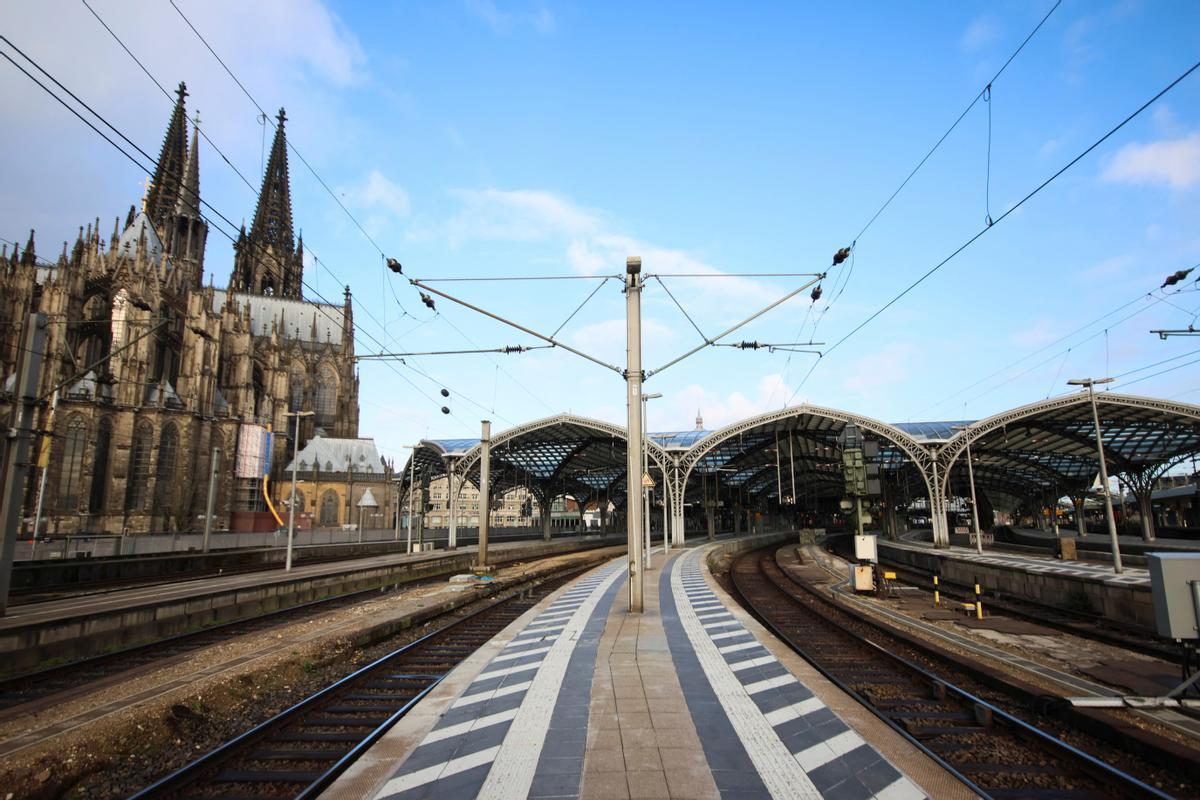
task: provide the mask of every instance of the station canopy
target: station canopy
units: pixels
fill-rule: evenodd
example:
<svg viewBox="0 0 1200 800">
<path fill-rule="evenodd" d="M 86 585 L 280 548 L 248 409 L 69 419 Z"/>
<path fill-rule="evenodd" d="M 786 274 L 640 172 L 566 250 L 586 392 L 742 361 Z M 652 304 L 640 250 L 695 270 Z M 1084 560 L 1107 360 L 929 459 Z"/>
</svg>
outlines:
<svg viewBox="0 0 1200 800">
<path fill-rule="evenodd" d="M 692 503 L 734 493 L 748 506 L 776 501 L 807 506 L 844 495 L 841 437 L 848 423 L 856 425 L 876 453 L 867 460 L 878 465 L 885 493 L 898 500 L 927 496 L 930 483 L 948 481 L 948 495 L 968 493 L 965 451 L 969 439 L 977 491 L 1013 497 L 1060 496 L 1081 492 L 1094 482 L 1098 469 L 1092 408 L 1087 393 L 1076 393 L 1007 411 L 983 420 L 887 423 L 841 410 L 804 405 L 759 415 L 715 431 L 699 430 L 648 434 L 649 470 L 658 487 L 673 469 L 685 481 L 685 502 Z M 570 495 L 583 504 L 604 497 L 623 505 L 626 467 L 625 428 L 609 423 L 571 415 L 559 415 L 492 434 L 491 481 L 497 495 L 522 485 L 538 498 Z M 1200 406 L 1100 391 L 1096 398 L 1109 473 L 1135 480 L 1151 478 L 1200 452 Z M 478 439 L 423 440 L 415 452 L 420 480 L 441 478 L 450 469 L 477 486 L 481 447 Z"/>
</svg>

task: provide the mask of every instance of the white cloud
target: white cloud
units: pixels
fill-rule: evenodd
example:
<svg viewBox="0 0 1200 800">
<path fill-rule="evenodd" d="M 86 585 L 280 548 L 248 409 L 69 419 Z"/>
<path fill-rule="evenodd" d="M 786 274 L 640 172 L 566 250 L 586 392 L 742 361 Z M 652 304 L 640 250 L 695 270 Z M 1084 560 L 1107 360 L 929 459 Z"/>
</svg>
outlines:
<svg viewBox="0 0 1200 800">
<path fill-rule="evenodd" d="M 395 224 L 410 213 L 410 202 L 407 192 L 401 187 L 390 180 L 379 171 L 372 169 L 360 183 L 347 187 L 339 187 L 338 192 L 348 207 L 365 212 L 364 226 L 374 235 Z"/>
<path fill-rule="evenodd" d="M 1138 185 L 1165 185 L 1176 191 L 1190 188 L 1200 183 L 1200 132 L 1182 138 L 1168 139 L 1143 144 L 1131 143 L 1121 148 L 1109 164 L 1102 176 L 1105 181 Z"/>
<path fill-rule="evenodd" d="M 997 40 L 1003 32 L 1001 26 L 993 20 L 985 18 L 980 18 L 975 20 L 969 25 L 960 38 L 959 45 L 964 50 L 971 51 L 980 49 Z"/>
<path fill-rule="evenodd" d="M 450 193 L 463 202 L 463 208 L 450 218 L 443 228 L 423 231 L 421 237 L 444 235 L 453 247 L 470 240 L 561 243 L 568 264 L 579 274 L 623 274 L 627 257 L 636 255 L 642 258 L 644 272 L 663 275 L 721 276 L 728 273 L 685 251 L 654 244 L 622 232 L 617 223 L 601 212 L 580 206 L 560 195 L 545 190 L 506 190 L 490 188 L 479 190 L 455 190 Z M 731 302 L 747 304 L 738 310 L 746 314 L 782 295 L 782 291 L 751 279 L 732 277 L 714 279 L 691 277 L 667 279 L 671 290 L 690 310 L 718 309 L 728 312 Z M 655 302 L 659 286 L 652 284 L 646 302 Z M 660 293 L 661 299 L 667 303 L 672 302 Z"/>
<path fill-rule="evenodd" d="M 842 381 L 842 387 L 849 391 L 855 392 L 865 399 L 880 392 L 911 380 L 912 373 L 911 366 L 916 360 L 917 348 L 910 342 L 892 342 L 869 355 L 863 356 L 847 367 L 844 371 L 847 376 Z"/>
<path fill-rule="evenodd" d="M 527 25 L 538 33 L 547 34 L 554 32 L 557 23 L 551 11 L 543 6 L 530 13 L 520 13 L 501 10 L 494 0 L 468 0 L 466 6 L 473 14 L 483 21 L 496 33 L 507 34 L 517 27 Z"/>
<path fill-rule="evenodd" d="M 752 416 L 781 408 L 784 400 L 791 395 L 792 390 L 777 372 L 763 376 L 749 392 L 735 391 L 722 395 L 711 391 L 698 384 L 691 384 L 670 395 L 669 410 L 658 416 L 651 403 L 650 424 L 652 429 L 679 428 L 690 429 L 692 425 L 680 425 L 681 420 L 691 421 L 698 411 L 703 418 L 704 427 L 709 430 L 715 430 Z"/>
<path fill-rule="evenodd" d="M 481 190 L 453 190 L 450 194 L 463 202 L 463 209 L 447 222 L 446 233 L 454 245 L 472 239 L 511 241 L 537 241 L 559 236 L 573 237 L 593 234 L 601 225 L 598 213 L 581 208 L 551 192 L 538 190 L 502 190 L 489 188 Z"/>
</svg>

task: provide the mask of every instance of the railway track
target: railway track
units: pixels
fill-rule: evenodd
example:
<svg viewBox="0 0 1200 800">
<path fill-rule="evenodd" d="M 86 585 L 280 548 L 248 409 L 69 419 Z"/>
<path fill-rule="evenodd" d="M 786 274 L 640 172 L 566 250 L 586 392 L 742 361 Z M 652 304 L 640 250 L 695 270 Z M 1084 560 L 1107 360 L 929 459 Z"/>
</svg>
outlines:
<svg viewBox="0 0 1200 800">
<path fill-rule="evenodd" d="M 215 625 L 201 629 L 58 665 L 0 680 L 0 721 L 15 715 L 33 713 L 49 703 L 57 702 L 77 692 L 93 689 L 99 684 L 133 675 L 152 667 L 158 667 L 177 657 L 227 640 L 232 637 L 271 629 L 312 615 L 344 608 L 381 594 L 382 590 L 374 588 L 316 600 L 249 618 Z M 403 585 L 407 590 L 426 582 L 421 581 Z"/>
<path fill-rule="evenodd" d="M 729 578 L 744 604 L 784 642 L 899 732 L 981 794 L 991 798 L 1164 798 L 1170 795 L 1012 715 L 973 686 L 973 680 L 956 665 L 939 665 L 934 672 L 927 656 L 887 637 L 845 610 L 816 595 L 784 574 L 774 560 L 775 547 L 746 554 L 733 563 Z"/>
<path fill-rule="evenodd" d="M 400 719 L 451 670 L 553 590 L 587 570 L 592 565 L 567 569 L 531 587 L 526 587 L 496 600 L 493 604 L 454 621 L 382 657 L 293 706 L 134 795 L 133 800 L 168 798 L 314 798 Z"/>
<path fill-rule="evenodd" d="M 243 619 L 222 623 L 160 639 L 6 678 L 0 680 L 0 721 L 19 715 L 26 715 L 75 695 L 161 666 L 188 653 L 225 641 L 232 637 L 269 630 L 313 615 L 351 606 L 394 590 L 371 588 L 315 600 Z M 442 574 L 403 583 L 399 588 L 406 591 L 444 581 Z M 495 562 L 497 567 L 516 562 L 507 560 Z"/>
</svg>

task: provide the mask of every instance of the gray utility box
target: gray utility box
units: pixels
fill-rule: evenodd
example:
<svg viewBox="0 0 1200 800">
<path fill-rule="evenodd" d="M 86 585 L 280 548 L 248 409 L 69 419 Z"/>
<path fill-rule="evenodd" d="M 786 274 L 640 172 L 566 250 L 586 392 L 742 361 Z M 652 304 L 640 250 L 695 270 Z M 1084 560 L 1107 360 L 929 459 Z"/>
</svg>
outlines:
<svg viewBox="0 0 1200 800">
<path fill-rule="evenodd" d="M 1192 584 L 1200 581 L 1200 553 L 1161 553 L 1147 553 L 1157 630 L 1160 636 L 1173 639 L 1199 639 L 1196 598 Z"/>
</svg>

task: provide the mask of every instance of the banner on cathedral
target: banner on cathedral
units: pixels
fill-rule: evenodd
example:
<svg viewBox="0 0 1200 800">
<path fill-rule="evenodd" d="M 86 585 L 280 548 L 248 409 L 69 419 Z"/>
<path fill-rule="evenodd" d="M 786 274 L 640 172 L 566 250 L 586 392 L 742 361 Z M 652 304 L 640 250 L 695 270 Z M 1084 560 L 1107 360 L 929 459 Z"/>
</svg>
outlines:
<svg viewBox="0 0 1200 800">
<path fill-rule="evenodd" d="M 239 429 L 238 449 L 235 470 L 236 476 L 240 478 L 257 478 L 269 472 L 271 451 L 271 434 L 264 426 L 253 424 L 242 424 Z"/>
</svg>

